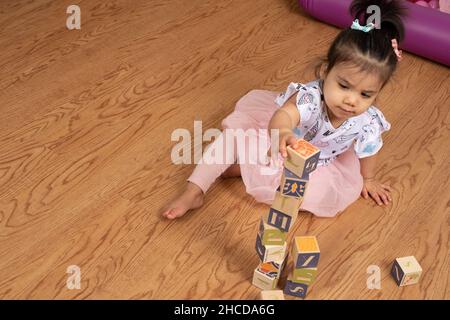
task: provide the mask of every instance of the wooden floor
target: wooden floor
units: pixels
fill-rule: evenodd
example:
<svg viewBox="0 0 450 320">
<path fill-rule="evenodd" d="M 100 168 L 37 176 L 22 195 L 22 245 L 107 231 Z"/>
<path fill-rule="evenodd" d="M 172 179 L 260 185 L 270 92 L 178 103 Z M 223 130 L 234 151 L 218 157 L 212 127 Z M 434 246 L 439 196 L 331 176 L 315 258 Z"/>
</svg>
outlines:
<svg viewBox="0 0 450 320">
<path fill-rule="evenodd" d="M 177 221 L 163 221 L 157 214 L 160 207 L 182 189 L 194 166 L 173 164 L 170 157 L 172 148 L 171 133 L 178 128 L 186 128 L 193 134 L 194 120 L 203 120 L 203 130 L 220 127 L 221 120 L 232 111 L 237 100 L 251 89 L 284 90 L 290 81 L 306 82 L 314 79 L 312 66 L 325 51 L 339 30 L 309 17 L 299 9 L 295 0 L 230 1 L 94 0 L 77 1 L 81 9 L 81 30 L 67 30 L 66 25 L 66 8 L 72 1 L 0 1 L 0 299 L 256 299 L 260 291 L 250 283 L 258 260 L 254 246 L 260 215 L 268 210 L 268 206 L 257 203 L 247 194 L 241 179 L 221 180 L 210 189 L 204 206 Z M 308 294 L 307 299 L 450 299 L 449 183 L 450 80 L 448 67 L 406 53 L 395 80 L 385 88 L 377 103 L 393 126 L 386 136 L 376 176 L 393 187 L 393 204 L 383 208 L 361 198 L 341 215 L 332 219 L 321 219 L 302 213 L 291 235 L 316 235 L 322 252 L 318 277 Z M 419 285 L 398 288 L 388 272 L 395 257 L 415 255 L 425 271 Z M 381 290 L 367 290 L 367 267 L 377 264 L 381 269 Z M 81 289 L 69 290 L 66 285 L 70 265 L 81 267 Z"/>
</svg>

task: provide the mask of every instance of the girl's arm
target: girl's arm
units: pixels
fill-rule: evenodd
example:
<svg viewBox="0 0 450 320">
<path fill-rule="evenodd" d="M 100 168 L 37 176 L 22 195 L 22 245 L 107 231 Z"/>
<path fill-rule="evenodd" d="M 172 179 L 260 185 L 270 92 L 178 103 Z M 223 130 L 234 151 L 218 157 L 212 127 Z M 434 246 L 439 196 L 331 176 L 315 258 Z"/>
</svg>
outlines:
<svg viewBox="0 0 450 320">
<path fill-rule="evenodd" d="M 271 129 L 279 129 L 279 150 L 283 157 L 287 156 L 286 146 L 294 144 L 297 140 L 292 130 L 297 126 L 300 121 L 300 115 L 298 110 L 296 106 L 296 98 L 297 94 L 294 94 L 290 99 L 285 102 L 285 104 L 276 111 L 269 122 L 268 129 L 269 137 L 271 134 Z M 269 149 L 268 153 L 271 151 Z"/>
<path fill-rule="evenodd" d="M 363 186 L 362 195 L 366 200 L 370 195 L 378 205 L 388 204 L 392 200 L 390 194 L 392 190 L 389 186 L 382 184 L 375 179 L 375 175 L 376 161 L 377 159 L 375 155 L 368 157 L 364 158 L 360 158 L 360 171 L 363 178 Z"/>
</svg>

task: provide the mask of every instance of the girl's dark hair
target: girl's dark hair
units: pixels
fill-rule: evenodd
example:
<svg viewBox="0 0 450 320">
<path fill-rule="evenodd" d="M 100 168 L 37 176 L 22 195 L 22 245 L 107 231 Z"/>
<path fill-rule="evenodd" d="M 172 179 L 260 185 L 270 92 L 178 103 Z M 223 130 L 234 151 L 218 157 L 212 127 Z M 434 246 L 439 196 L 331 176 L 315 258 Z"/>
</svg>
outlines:
<svg viewBox="0 0 450 320">
<path fill-rule="evenodd" d="M 396 39 L 399 45 L 404 37 L 404 27 L 402 18 L 406 12 L 406 9 L 399 0 L 353 0 L 349 9 L 353 19 L 358 19 L 361 25 L 367 25 L 367 19 L 371 16 L 371 12 L 367 13 L 367 8 L 372 5 L 377 5 L 380 9 L 380 26 L 368 32 L 348 28 L 340 32 L 332 44 L 324 61 L 327 65 L 326 72 L 328 72 L 336 65 L 342 63 L 350 63 L 356 66 L 362 71 L 374 72 L 378 74 L 383 85 L 387 82 L 397 67 L 397 57 L 392 46 L 392 39 Z"/>
</svg>

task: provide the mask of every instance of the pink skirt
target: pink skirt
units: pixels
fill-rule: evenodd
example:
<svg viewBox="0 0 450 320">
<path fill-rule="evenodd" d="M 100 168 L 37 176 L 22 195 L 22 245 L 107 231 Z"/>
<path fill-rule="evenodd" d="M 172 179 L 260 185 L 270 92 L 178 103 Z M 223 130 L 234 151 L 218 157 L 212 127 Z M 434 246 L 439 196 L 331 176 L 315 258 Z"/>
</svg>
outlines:
<svg viewBox="0 0 450 320">
<path fill-rule="evenodd" d="M 351 148 L 345 152 L 339 155 L 336 160 L 325 166 L 319 166 L 311 174 L 300 210 L 308 211 L 319 217 L 333 217 L 345 209 L 359 198 L 363 185 L 363 181 L 360 171 L 360 163 L 352 147 Z M 279 93 L 265 90 L 252 90 L 240 99 L 237 103 L 234 111 L 222 121 L 222 129 L 240 129 L 258 132 L 258 139 L 263 139 L 264 143 L 258 145 L 267 145 L 267 151 L 270 146 L 270 137 L 267 130 L 269 122 L 274 113 L 279 107 L 274 101 Z M 242 179 L 246 188 L 246 192 L 254 197 L 256 201 L 272 205 L 276 190 L 279 186 L 284 167 L 251 162 L 253 163 L 240 163 Z M 250 154 L 258 151 L 254 144 L 245 144 L 245 148 L 238 154 L 238 158 L 246 157 Z M 282 164 L 283 159 L 280 154 L 277 162 Z"/>
</svg>

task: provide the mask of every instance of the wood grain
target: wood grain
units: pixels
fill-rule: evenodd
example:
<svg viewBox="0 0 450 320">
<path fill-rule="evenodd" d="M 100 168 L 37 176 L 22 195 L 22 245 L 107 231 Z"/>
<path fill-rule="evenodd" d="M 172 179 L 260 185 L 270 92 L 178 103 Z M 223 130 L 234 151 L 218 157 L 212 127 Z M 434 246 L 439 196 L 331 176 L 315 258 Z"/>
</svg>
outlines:
<svg viewBox="0 0 450 320">
<path fill-rule="evenodd" d="M 179 127 L 193 132 L 194 120 L 202 120 L 203 130 L 220 127 L 221 120 L 232 111 L 239 98 L 252 89 L 284 90 L 290 81 L 306 82 L 314 79 L 313 67 L 339 30 L 310 18 L 298 8 L 295 0 L 262 0 L 256 5 L 250 1 L 144 1 L 78 1 L 82 13 L 81 30 L 68 31 L 65 25 L 68 1 L 0 1 L 0 3 L 0 225 L 0 299 L 256 299 L 260 290 L 251 285 L 251 278 L 258 261 L 254 247 L 259 217 L 269 206 L 257 203 L 247 194 L 241 179 L 220 180 L 208 192 L 204 206 L 175 221 L 161 220 L 157 211 L 183 187 L 194 166 L 171 164 L 170 153 L 172 148 L 171 133 Z M 383 208 L 361 198 L 336 219 L 321 219 L 302 212 L 291 235 L 316 235 L 322 252 L 318 276 L 307 299 L 449 299 L 449 187 L 449 131 L 450 81 L 448 68 L 407 53 L 394 79 L 384 90 L 376 102 L 393 126 L 385 136 L 377 177 L 393 187 L 393 204 Z M 388 274 L 394 258 L 414 254 L 424 269 L 420 284 L 399 289 Z M 382 290 L 367 290 L 368 265 L 379 265 L 382 276 Z M 71 264 L 81 267 L 81 290 L 70 290 L 66 287 L 67 269 Z"/>
</svg>

